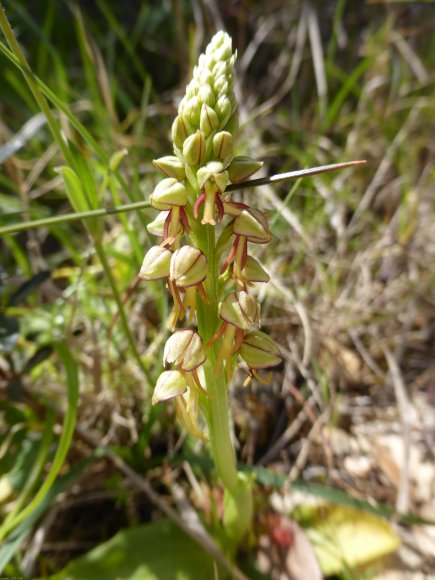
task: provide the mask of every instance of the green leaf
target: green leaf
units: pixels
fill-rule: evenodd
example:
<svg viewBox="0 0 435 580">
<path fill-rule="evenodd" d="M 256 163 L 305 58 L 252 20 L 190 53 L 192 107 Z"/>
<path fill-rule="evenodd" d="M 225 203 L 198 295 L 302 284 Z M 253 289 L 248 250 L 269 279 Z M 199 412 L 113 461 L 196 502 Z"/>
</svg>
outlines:
<svg viewBox="0 0 435 580">
<path fill-rule="evenodd" d="M 310 523 L 304 529 L 314 548 L 323 572 L 326 575 L 336 574 L 370 562 L 395 551 L 400 545 L 400 539 L 389 523 L 375 515 L 344 506 L 317 506 L 307 505 L 298 507 L 294 516 L 297 521 L 304 520 Z"/>
<path fill-rule="evenodd" d="M 65 184 L 67 196 L 73 208 L 78 212 L 83 212 L 91 209 L 89 206 L 88 201 L 79 178 L 74 170 L 66 166 L 58 168 L 58 172 L 63 176 Z"/>
<path fill-rule="evenodd" d="M 28 280 L 25 281 L 12 295 L 9 299 L 8 304 L 10 306 L 15 306 L 26 299 L 28 295 L 32 293 L 49 278 L 50 278 L 51 272 L 50 270 L 44 270 L 37 273 Z"/>
<path fill-rule="evenodd" d="M 16 345 L 18 339 L 19 333 L 19 324 L 17 319 L 11 317 L 0 315 L 0 352 L 12 352 Z"/>
<path fill-rule="evenodd" d="M 435 520 L 424 518 L 411 513 L 401 514 L 397 513 L 395 509 L 385 504 L 372 501 L 370 502 L 352 497 L 347 493 L 343 491 L 323 484 L 306 482 L 297 480 L 291 483 L 292 489 L 298 490 L 311 495 L 322 498 L 328 503 L 350 507 L 386 518 L 395 518 L 399 523 L 411 525 L 415 524 L 435 526 Z M 255 472 L 256 480 L 261 484 L 273 487 L 280 487 L 284 486 L 287 480 L 287 476 L 276 473 L 269 469 L 257 466 L 252 467 L 244 465 L 239 465 L 239 469 Z"/>
<path fill-rule="evenodd" d="M 23 373 L 28 373 L 35 368 L 45 360 L 53 353 L 53 348 L 49 343 L 38 348 L 36 351 L 29 359 L 26 363 L 23 369 Z"/>
<path fill-rule="evenodd" d="M 189 580 L 193 578 L 197 580 L 215 578 L 213 558 L 203 550 L 172 521 L 163 519 L 152 523 L 121 531 L 106 543 L 100 545 L 86 554 L 69 563 L 63 571 L 50 578 L 54 580 L 95 580 L 99 579 L 110 580 L 125 579 L 134 580 L 156 580 L 160 579 Z"/>
<path fill-rule="evenodd" d="M 30 534 L 36 522 L 38 521 L 48 508 L 52 506 L 55 499 L 58 494 L 69 487 L 81 475 L 88 465 L 97 459 L 97 454 L 91 454 L 90 456 L 76 464 L 68 473 L 57 480 L 41 502 L 9 535 L 0 546 L 0 574 L 4 571 L 5 567 L 10 561 L 23 543 Z"/>
<path fill-rule="evenodd" d="M 77 147 L 74 143 L 70 143 L 70 150 L 74 159 L 74 168 L 76 173 L 80 180 L 88 206 L 86 209 L 92 210 L 98 208 L 99 203 L 97 190 L 93 173 L 92 173 L 87 160 L 84 155 Z"/>
<path fill-rule="evenodd" d="M 77 154 L 74 159 L 76 166 L 80 171 L 79 176 L 71 167 L 63 166 L 58 168 L 58 172 L 63 176 L 68 197 L 73 208 L 78 212 L 85 212 L 91 210 L 95 210 L 98 204 L 98 198 L 93 179 L 86 162 L 83 157 Z M 93 219 L 89 219 L 86 225 L 91 233 L 96 237 L 101 232 L 102 224 L 98 224 L 98 220 Z"/>
</svg>

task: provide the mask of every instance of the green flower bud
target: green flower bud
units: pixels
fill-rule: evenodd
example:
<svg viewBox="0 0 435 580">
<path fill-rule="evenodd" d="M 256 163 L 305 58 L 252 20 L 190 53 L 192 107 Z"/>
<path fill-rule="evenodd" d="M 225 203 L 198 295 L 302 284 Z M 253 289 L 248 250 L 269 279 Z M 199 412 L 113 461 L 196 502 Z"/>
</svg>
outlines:
<svg viewBox="0 0 435 580">
<path fill-rule="evenodd" d="M 203 253 L 199 250 L 191 246 L 184 246 L 173 252 L 170 267 L 170 277 L 180 288 L 186 288 L 200 284 L 206 278 L 208 268 L 207 261 Z"/>
<path fill-rule="evenodd" d="M 178 181 L 183 181 L 185 178 L 185 171 L 184 164 L 175 156 L 165 156 L 153 161 L 153 165 L 158 169 L 165 175 L 170 178 L 174 178 Z"/>
<path fill-rule="evenodd" d="M 183 146 L 183 144 L 189 134 L 189 128 L 186 121 L 180 113 L 175 119 L 173 123 L 171 132 L 172 136 L 172 141 L 180 150 Z"/>
<path fill-rule="evenodd" d="M 238 156 L 233 159 L 227 169 L 229 174 L 230 179 L 232 183 L 238 183 L 242 182 L 251 176 L 259 170 L 262 166 L 264 162 L 259 162 L 247 156 Z"/>
<path fill-rule="evenodd" d="M 226 130 L 227 131 L 232 135 L 234 139 L 237 137 L 239 130 L 239 121 L 238 116 L 237 114 L 233 114 L 232 116 L 226 124 L 225 126 Z"/>
<path fill-rule="evenodd" d="M 152 246 L 145 256 L 139 275 L 140 278 L 149 281 L 163 279 L 169 277 L 172 254 L 168 249 L 160 246 Z"/>
<path fill-rule="evenodd" d="M 191 96 L 187 101 L 183 100 L 183 105 L 181 109 L 182 114 L 189 122 L 193 128 L 198 127 L 200 119 L 201 103 L 197 96 Z"/>
<path fill-rule="evenodd" d="M 236 56 L 232 54 L 232 40 L 225 32 L 218 32 L 207 46 L 205 54 L 200 55 L 198 63 L 193 72 L 193 78 L 186 90 L 186 95 L 179 105 L 179 114 L 183 115 L 184 121 L 190 125 L 186 127 L 186 134 L 192 134 L 193 130 L 200 128 L 207 136 L 219 127 L 223 128 L 233 114 L 236 108 L 236 101 L 233 93 L 234 81 L 233 70 Z M 212 116 L 211 112 L 207 110 L 207 115 L 200 106 L 204 104 L 211 108 L 216 116 Z M 181 137 L 175 145 L 180 148 Z M 199 164 L 189 162 L 190 165 Z"/>
<path fill-rule="evenodd" d="M 206 137 L 219 126 L 219 120 L 215 112 L 211 107 L 204 103 L 202 106 L 200 118 L 200 129 Z"/>
<path fill-rule="evenodd" d="M 187 194 L 185 186 L 174 178 L 168 178 L 162 180 L 156 187 L 150 198 L 151 205 L 158 210 L 167 210 L 174 206 L 184 207 L 187 203 Z"/>
<path fill-rule="evenodd" d="M 198 92 L 198 97 L 199 101 L 212 107 L 215 103 L 216 99 L 215 95 L 212 89 L 208 83 L 206 84 L 202 84 Z"/>
<path fill-rule="evenodd" d="M 174 364 L 179 366 L 180 370 L 188 372 L 194 370 L 204 363 L 206 357 L 201 338 L 197 333 L 189 329 L 183 329 L 175 332 L 168 340 L 165 346 L 163 358 L 163 364 Z"/>
<path fill-rule="evenodd" d="M 215 92 L 218 94 L 223 94 L 223 90 L 225 86 L 228 88 L 228 82 L 227 78 L 225 74 L 216 77 L 215 75 L 214 79 L 213 84 Z"/>
<path fill-rule="evenodd" d="M 209 189 L 214 194 L 216 190 L 220 193 L 224 192 L 228 184 L 229 180 L 228 174 L 221 162 L 213 161 L 198 169 L 197 174 L 198 183 L 201 190 L 204 189 L 207 193 Z"/>
<path fill-rule="evenodd" d="M 227 95 L 222 95 L 218 100 L 215 106 L 215 109 L 219 118 L 222 123 L 226 122 L 230 117 L 233 112 L 232 108 L 231 101 Z"/>
<path fill-rule="evenodd" d="M 270 278 L 269 276 L 258 262 L 257 260 L 250 256 L 248 256 L 244 267 L 241 272 L 243 277 L 247 280 L 251 282 L 261 282 L 265 283 L 269 282 Z"/>
<path fill-rule="evenodd" d="M 223 160 L 227 158 L 232 156 L 233 152 L 233 138 L 231 133 L 227 131 L 222 131 L 213 136 L 213 153 L 215 158 Z"/>
<path fill-rule="evenodd" d="M 198 130 L 197 132 L 190 136 L 186 139 L 183 145 L 183 155 L 185 162 L 191 165 L 201 165 L 204 159 L 205 153 L 205 138 L 203 132 Z"/>
<path fill-rule="evenodd" d="M 170 399 L 184 394 L 188 389 L 187 381 L 179 371 L 173 370 L 169 371 L 164 371 L 159 377 L 157 381 L 152 399 L 152 404 L 154 405 L 160 402 L 169 400 Z"/>
<path fill-rule="evenodd" d="M 248 330 L 259 326 L 260 314 L 260 306 L 254 296 L 244 291 L 230 293 L 221 303 L 219 316 L 226 322 L 242 330 Z"/>
<path fill-rule="evenodd" d="M 198 70 L 197 78 L 200 85 L 206 85 L 211 86 L 212 84 L 213 78 L 211 73 L 209 70 L 203 69 L 205 70 Z"/>
<path fill-rule="evenodd" d="M 190 82 L 186 90 L 186 97 L 189 98 L 193 96 L 197 96 L 200 89 L 200 84 L 196 79 L 194 74 L 194 79 Z"/>
<path fill-rule="evenodd" d="M 250 368 L 255 370 L 264 369 L 269 367 L 278 365 L 281 361 L 278 348 L 274 341 L 266 334 L 258 330 L 254 330 L 245 334 L 245 336 L 239 351 L 240 355 Z"/>
<path fill-rule="evenodd" d="M 221 76 L 226 77 L 228 72 L 227 67 L 227 63 L 224 61 L 217 61 L 213 66 L 212 70 L 214 78 L 217 78 Z"/>
<path fill-rule="evenodd" d="M 249 242 L 262 244 L 267 243 L 272 239 L 265 214 L 259 210 L 252 208 L 243 210 L 234 220 L 233 229 L 234 233 L 237 235 L 246 237 Z"/>
</svg>

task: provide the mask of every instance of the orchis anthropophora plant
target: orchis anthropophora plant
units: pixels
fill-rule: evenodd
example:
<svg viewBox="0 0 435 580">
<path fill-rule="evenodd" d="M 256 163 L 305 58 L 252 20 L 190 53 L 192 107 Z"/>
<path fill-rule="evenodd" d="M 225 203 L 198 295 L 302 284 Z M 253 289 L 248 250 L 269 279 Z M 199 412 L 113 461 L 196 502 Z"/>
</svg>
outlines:
<svg viewBox="0 0 435 580">
<path fill-rule="evenodd" d="M 209 438 L 217 470 L 226 488 L 226 506 L 225 521 L 229 535 L 238 540 L 246 530 L 252 517 L 251 483 L 245 475 L 238 474 L 229 429 L 228 400 L 227 391 L 239 354 L 246 363 L 249 375 L 258 377 L 258 371 L 279 364 L 278 346 L 260 330 L 260 306 L 251 291 L 256 282 L 267 282 L 269 277 L 256 260 L 248 255 L 249 244 L 264 244 L 272 240 L 266 216 L 259 210 L 231 200 L 231 194 L 226 191 L 229 185 L 242 182 L 261 168 L 262 163 L 248 157 L 233 155 L 233 144 L 238 132 L 233 70 L 236 56 L 232 51 L 232 40 L 225 32 L 218 32 L 200 57 L 172 127 L 174 154 L 155 160 L 154 164 L 165 176 L 151 195 L 151 205 L 161 212 L 148 229 L 161 238 L 160 244 L 152 247 L 146 255 L 139 276 L 146 280 L 165 279 L 175 307 L 168 325 L 173 332 L 177 323 L 186 319 L 189 326 L 196 323 L 197 329 L 176 330 L 166 343 L 163 360 L 168 369 L 158 379 L 152 400 L 153 404 L 173 399 L 180 422 L 194 437 Z M 217 238 L 218 227 L 221 234 L 221 244 Z M 226 246 L 227 257 L 221 255 Z"/>
<path fill-rule="evenodd" d="M 228 386 L 239 356 L 245 362 L 249 377 L 264 380 L 258 373 L 280 364 L 279 348 L 270 337 L 260 330 L 260 306 L 252 291 L 256 283 L 268 283 L 269 277 L 258 262 L 248 254 L 251 244 L 267 244 L 272 239 L 266 215 L 258 209 L 232 200 L 231 192 L 262 167 L 262 163 L 247 156 L 233 156 L 233 144 L 238 132 L 238 122 L 234 89 L 234 65 L 236 56 L 232 51 L 231 38 L 225 32 L 217 32 L 200 58 L 172 126 L 173 154 L 156 160 L 154 164 L 165 176 L 151 195 L 151 205 L 161 212 L 148 227 L 149 232 L 161 238 L 159 245 L 153 246 L 146 255 L 139 275 L 144 280 L 165 280 L 175 305 L 168 325 L 173 332 L 179 322 L 187 319 L 188 328 L 176 330 L 166 343 L 163 360 L 166 369 L 157 381 L 152 400 L 153 404 L 173 399 L 180 422 L 194 436 L 209 441 L 217 471 L 225 487 L 225 505 L 224 522 L 228 536 L 237 542 L 249 528 L 252 516 L 252 481 L 245 473 L 238 473 L 229 428 Z"/>
</svg>

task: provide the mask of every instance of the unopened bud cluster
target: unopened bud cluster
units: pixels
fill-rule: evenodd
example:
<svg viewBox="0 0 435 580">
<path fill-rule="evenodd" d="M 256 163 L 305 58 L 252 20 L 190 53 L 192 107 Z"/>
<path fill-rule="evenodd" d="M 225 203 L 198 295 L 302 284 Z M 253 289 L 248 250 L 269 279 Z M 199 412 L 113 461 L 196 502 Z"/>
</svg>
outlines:
<svg viewBox="0 0 435 580">
<path fill-rule="evenodd" d="M 171 370 L 165 370 L 158 379 L 152 403 L 175 399 L 178 416 L 188 431 L 198 437 L 204 437 L 197 423 L 198 402 L 201 394 L 207 395 L 202 368 L 206 360 L 208 349 L 217 344 L 216 374 L 225 370 L 227 378 L 231 378 L 236 359 L 239 354 L 248 366 L 250 375 L 258 378 L 257 371 L 279 364 L 280 359 L 276 345 L 268 336 L 259 330 L 260 306 L 248 289 L 258 282 L 267 282 L 270 278 L 258 262 L 248 254 L 248 244 L 265 244 L 271 240 L 267 219 L 261 211 L 233 201 L 226 190 L 229 184 L 241 183 L 255 173 L 263 164 L 248 157 L 233 155 L 233 144 L 238 132 L 233 70 L 236 56 L 232 51 L 232 40 L 225 32 L 217 32 L 200 58 L 172 126 L 174 154 L 155 160 L 154 164 L 165 176 L 151 195 L 151 205 L 161 213 L 148 227 L 149 232 L 163 239 L 147 252 L 139 276 L 146 280 L 165 280 L 174 301 L 174 308 L 170 323 L 173 332 L 179 320 L 187 319 L 189 325 L 194 324 L 197 300 L 210 304 L 204 284 L 209 272 L 206 255 L 195 245 L 199 228 L 215 226 L 228 215 L 230 222 L 225 228 L 233 239 L 227 258 L 222 261 L 220 280 L 226 282 L 219 309 L 221 325 L 206 345 L 197 332 L 187 328 L 175 331 L 166 343 L 163 362 Z"/>
</svg>

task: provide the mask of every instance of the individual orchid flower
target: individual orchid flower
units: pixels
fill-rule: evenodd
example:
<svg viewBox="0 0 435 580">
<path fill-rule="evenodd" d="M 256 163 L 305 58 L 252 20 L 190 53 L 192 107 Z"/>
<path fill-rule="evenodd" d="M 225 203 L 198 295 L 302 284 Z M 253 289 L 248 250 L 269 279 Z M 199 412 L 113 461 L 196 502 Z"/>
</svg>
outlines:
<svg viewBox="0 0 435 580">
<path fill-rule="evenodd" d="M 219 315 L 223 322 L 215 334 L 210 340 L 208 344 L 210 346 L 220 338 L 222 339 L 220 348 L 216 364 L 216 373 L 220 372 L 223 361 L 225 361 L 228 380 L 230 379 L 233 373 L 233 368 L 231 359 L 232 355 L 238 351 L 243 340 L 245 331 L 258 327 L 260 319 L 260 306 L 254 296 L 244 291 L 230 293 L 223 301 L 220 306 Z"/>
<path fill-rule="evenodd" d="M 190 309 L 188 322 L 192 323 L 196 308 L 196 294 L 198 293 L 204 302 L 209 303 L 203 285 L 208 270 L 207 261 L 203 253 L 198 249 L 191 246 L 183 246 L 174 252 L 171 258 L 170 267 L 170 272 L 168 282 L 169 289 L 173 297 L 175 306 L 174 315 L 172 321 L 172 327 L 174 327 L 177 320 L 183 318 L 187 310 Z M 181 297 L 180 290 L 184 291 L 184 301 Z"/>
<path fill-rule="evenodd" d="M 248 256 L 248 242 L 262 244 L 269 243 L 272 237 L 270 232 L 265 214 L 259 210 L 251 208 L 246 209 L 242 209 L 233 222 L 233 232 L 236 237 L 224 266 L 222 268 L 223 272 L 233 262 L 233 268 L 232 275 L 244 285 L 247 281 L 242 272 L 246 264 Z"/>
<path fill-rule="evenodd" d="M 167 341 L 164 349 L 163 362 L 164 365 L 172 364 L 177 366 L 177 368 L 185 378 L 188 385 L 191 389 L 198 389 L 207 395 L 205 388 L 201 384 L 198 374 L 198 368 L 205 362 L 206 358 L 202 340 L 198 334 L 194 331 L 189 329 L 183 329 L 175 332 Z"/>
<path fill-rule="evenodd" d="M 164 371 L 157 381 L 152 400 L 153 404 L 171 399 L 175 401 L 177 415 L 187 431 L 196 437 L 206 439 L 198 423 L 198 401 L 200 392 L 207 396 L 207 392 L 201 383 L 198 371 L 206 359 L 205 353 L 202 341 L 197 333 L 189 329 L 183 329 L 175 332 L 166 343 L 163 356 L 163 364 L 177 366 L 176 370 Z"/>
<path fill-rule="evenodd" d="M 202 224 L 216 225 L 215 216 L 215 205 L 217 208 L 219 221 L 223 220 L 224 212 L 224 208 L 221 196 L 227 187 L 229 180 L 228 172 L 225 169 L 224 165 L 220 162 L 213 161 L 198 170 L 197 177 L 201 193 L 196 202 L 194 208 L 194 217 L 197 219 L 200 207 L 204 204 L 204 208 Z"/>
<path fill-rule="evenodd" d="M 273 340 L 266 334 L 259 330 L 254 330 L 246 333 L 240 346 L 239 351 L 241 358 L 245 361 L 249 368 L 250 377 L 254 377 L 262 383 L 269 383 L 271 372 L 265 380 L 259 376 L 257 371 L 269 368 L 278 365 L 282 360 L 279 354 L 279 349 Z"/>
<path fill-rule="evenodd" d="M 165 178 L 156 187 L 150 199 L 153 207 L 162 211 L 169 211 L 165 221 L 163 234 L 164 238 L 162 245 L 173 245 L 177 237 L 180 224 L 181 223 L 184 231 L 189 231 L 189 223 L 184 209 L 187 203 L 187 194 L 185 186 L 174 178 Z"/>
<path fill-rule="evenodd" d="M 152 281 L 169 278 L 170 272 L 170 267 L 172 255 L 172 252 L 166 248 L 161 246 L 152 246 L 148 251 L 144 258 L 142 266 L 139 273 L 139 278 L 143 279 L 147 281 Z"/>
<path fill-rule="evenodd" d="M 207 437 L 201 429 L 197 421 L 198 413 L 198 394 L 197 389 L 193 389 L 189 386 L 185 376 L 180 371 L 174 370 L 169 370 L 162 373 L 158 378 L 152 399 L 153 405 L 173 399 L 175 402 L 177 416 L 185 429 L 194 437 L 203 440 L 207 440 Z"/>
<path fill-rule="evenodd" d="M 233 264 L 230 265 L 230 276 L 240 285 L 246 290 L 250 287 L 255 286 L 255 283 L 266 283 L 270 281 L 270 277 L 267 273 L 262 267 L 256 259 L 248 255 L 244 266 L 241 272 L 241 279 L 240 279 L 233 275 Z"/>
</svg>

